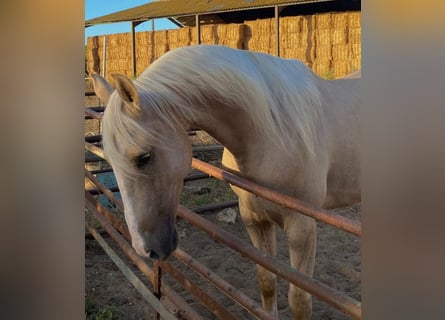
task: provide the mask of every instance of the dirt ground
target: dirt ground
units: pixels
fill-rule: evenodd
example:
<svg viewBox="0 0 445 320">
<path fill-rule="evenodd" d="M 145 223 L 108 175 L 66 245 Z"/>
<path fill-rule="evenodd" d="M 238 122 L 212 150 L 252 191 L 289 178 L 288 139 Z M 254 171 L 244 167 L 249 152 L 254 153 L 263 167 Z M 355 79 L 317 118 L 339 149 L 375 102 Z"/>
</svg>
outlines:
<svg viewBox="0 0 445 320">
<path fill-rule="evenodd" d="M 86 309 L 87 319 L 153 319 L 153 311 L 142 297 L 129 283 L 94 240 L 86 238 Z M 360 301 L 360 243 L 359 238 L 325 224 L 318 223 L 318 248 L 314 278 L 342 292 L 355 299 Z M 179 247 L 247 295 L 260 303 L 260 300 L 254 264 L 216 241 L 212 240 L 203 232 L 183 220 L 179 220 L 177 226 L 180 237 Z M 213 179 L 187 182 L 182 201 L 190 200 L 190 207 L 208 202 L 220 202 L 233 199 L 233 194 Z M 255 319 L 251 315 L 196 275 L 174 258 L 170 258 L 173 264 L 203 286 L 208 293 L 240 319 Z M 207 219 L 250 243 L 242 221 L 238 215 L 234 224 L 218 221 L 217 215 L 220 210 L 202 213 Z M 313 298 L 313 319 L 350 319 L 325 303 Z M 278 304 L 280 319 L 291 319 L 292 317 L 287 301 L 288 284 L 283 280 L 278 279 Z M 167 277 L 168 282 L 206 319 L 215 319 L 215 316 L 202 306 L 189 294 Z M 282 231 L 277 228 L 278 260 L 288 263 L 288 251 L 287 242 Z M 340 213 L 351 218 L 360 219 L 360 206 L 340 211 Z M 134 269 L 136 274 L 143 278 L 138 270 Z M 117 248 L 110 240 L 112 247 Z M 238 207 L 233 208 L 238 212 Z M 125 260 L 125 255 L 120 256 Z"/>
</svg>

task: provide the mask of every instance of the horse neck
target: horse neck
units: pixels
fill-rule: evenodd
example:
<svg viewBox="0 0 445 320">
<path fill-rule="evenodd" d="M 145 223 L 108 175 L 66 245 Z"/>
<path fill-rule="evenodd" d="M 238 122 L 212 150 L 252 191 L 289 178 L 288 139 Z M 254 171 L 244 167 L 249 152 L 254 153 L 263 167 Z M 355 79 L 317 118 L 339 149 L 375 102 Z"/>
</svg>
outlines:
<svg viewBox="0 0 445 320">
<path fill-rule="evenodd" d="M 235 106 L 229 106 L 217 101 L 208 101 L 205 108 L 199 114 L 192 126 L 196 127 L 205 131 L 215 138 L 238 159 L 242 159 L 246 157 L 253 148 L 255 148 L 257 141 L 262 141 L 262 145 L 266 144 L 267 139 L 261 137 L 262 133 L 260 129 L 256 127 L 255 123 L 247 111 Z"/>
</svg>

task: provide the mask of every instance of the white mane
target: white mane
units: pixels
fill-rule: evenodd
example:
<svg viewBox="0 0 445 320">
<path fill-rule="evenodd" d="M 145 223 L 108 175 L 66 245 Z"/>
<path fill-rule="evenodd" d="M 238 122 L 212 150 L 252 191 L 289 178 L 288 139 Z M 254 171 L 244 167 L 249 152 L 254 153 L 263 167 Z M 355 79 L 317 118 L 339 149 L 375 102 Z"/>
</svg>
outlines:
<svg viewBox="0 0 445 320">
<path fill-rule="evenodd" d="M 320 115 L 322 100 L 315 81 L 316 77 L 301 61 L 281 59 L 264 54 L 232 49 L 221 46 L 192 46 L 177 49 L 169 52 L 159 59 L 143 72 L 134 82 L 140 94 L 141 107 L 152 109 L 149 113 L 175 130 L 194 122 L 205 107 L 210 110 L 212 106 L 205 103 L 211 98 L 231 107 L 244 109 L 252 118 L 256 125 L 283 146 L 297 142 L 311 154 L 316 139 L 315 121 Z M 114 161 L 123 166 L 129 162 L 124 159 L 119 160 L 119 141 L 131 142 L 136 134 L 155 143 L 164 143 L 159 135 L 148 126 L 142 126 L 121 111 L 122 100 L 114 92 L 109 101 L 104 117 L 103 137 L 108 144 L 104 146 L 106 154 L 113 154 Z"/>
</svg>

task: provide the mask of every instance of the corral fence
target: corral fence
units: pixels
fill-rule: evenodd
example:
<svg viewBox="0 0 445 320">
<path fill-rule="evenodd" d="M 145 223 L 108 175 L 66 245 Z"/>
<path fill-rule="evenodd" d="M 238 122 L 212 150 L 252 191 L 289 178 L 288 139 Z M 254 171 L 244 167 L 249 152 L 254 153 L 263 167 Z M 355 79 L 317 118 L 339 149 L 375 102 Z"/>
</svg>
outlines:
<svg viewBox="0 0 445 320">
<path fill-rule="evenodd" d="M 122 260 L 104 239 L 101 234 L 90 222 L 85 226 L 107 254 L 129 281 L 155 310 L 157 318 L 168 319 L 202 319 L 201 315 L 164 280 L 167 275 L 192 295 L 218 319 L 237 319 L 232 313 L 177 267 L 167 261 L 151 263 L 138 256 L 129 243 L 130 237 L 127 227 L 122 221 L 123 204 L 113 191 L 100 182 L 96 175 L 111 170 L 111 168 L 95 170 L 85 170 L 85 176 L 95 186 L 90 190 L 85 190 L 86 207 L 100 225 L 116 243 L 122 251 L 138 268 L 151 284 L 151 290 L 144 284 Z M 355 319 L 361 319 L 361 303 L 313 278 L 307 276 L 255 248 L 251 244 L 246 242 L 185 207 L 179 206 L 177 216 L 202 230 L 210 237 L 267 269 L 283 279 L 303 289 L 323 301 Z M 187 178 L 192 180 L 211 176 L 244 189 L 254 194 L 304 214 L 358 236 L 361 236 L 361 223 L 332 212 L 316 208 L 299 200 L 282 194 L 252 182 L 195 158 L 192 159 L 192 167 L 203 173 Z M 226 295 L 257 319 L 275 319 L 262 308 L 260 304 L 238 290 L 232 285 L 182 250 L 178 248 L 172 255 L 185 266 L 191 269 Z M 102 160 L 104 156 L 100 143 L 100 135 L 85 138 L 85 148 L 97 158 L 88 161 Z M 103 107 L 85 108 L 85 119 L 101 120 Z M 103 194 L 116 205 L 117 210 L 110 210 L 100 203 L 94 194 Z M 217 204 L 221 207 L 233 206 L 233 203 Z M 206 148 L 217 149 L 221 146 Z"/>
</svg>

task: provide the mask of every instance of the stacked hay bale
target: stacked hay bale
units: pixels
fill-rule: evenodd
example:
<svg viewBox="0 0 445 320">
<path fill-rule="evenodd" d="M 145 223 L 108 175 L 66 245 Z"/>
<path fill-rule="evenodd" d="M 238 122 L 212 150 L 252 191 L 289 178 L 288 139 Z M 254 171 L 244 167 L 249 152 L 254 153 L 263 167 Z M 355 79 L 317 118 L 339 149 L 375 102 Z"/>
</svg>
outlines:
<svg viewBox="0 0 445 320">
<path fill-rule="evenodd" d="M 333 12 L 311 15 L 280 18 L 280 56 L 284 58 L 292 58 L 301 60 L 319 75 L 326 78 L 338 78 L 356 70 L 360 70 L 361 52 L 361 12 Z M 247 21 L 243 24 L 233 24 L 207 25 L 201 26 L 201 44 L 217 44 L 226 46 L 271 54 L 275 54 L 275 22 L 274 18 L 251 21 Z M 175 30 L 165 30 L 150 32 L 136 32 L 136 71 L 138 75 L 150 64 L 170 50 L 179 47 L 197 44 L 197 36 L 196 27 L 191 28 L 185 27 Z M 108 75 L 115 71 L 131 76 L 132 72 L 131 63 L 131 37 L 130 33 L 107 35 L 107 55 L 106 70 Z M 101 72 L 103 52 L 103 36 L 88 38 L 87 47 L 88 71 Z"/>
<path fill-rule="evenodd" d="M 193 44 L 191 36 L 192 30 L 192 28 L 188 27 L 183 27 L 183 28 L 168 30 L 168 42 L 170 50 L 180 47 L 187 46 L 189 46 Z"/>
<path fill-rule="evenodd" d="M 254 51 L 261 52 L 269 54 L 275 54 L 275 25 L 273 19 L 260 19 L 262 20 L 249 21 L 245 21 L 244 37 L 244 49 Z"/>
<path fill-rule="evenodd" d="M 348 20 L 349 24 L 348 33 L 348 43 L 350 47 L 350 68 L 349 73 L 361 69 L 361 16 L 360 12 L 354 12 L 349 14 Z"/>
<path fill-rule="evenodd" d="M 299 59 L 311 68 L 319 75 L 326 78 L 339 78 L 353 71 L 360 69 L 360 43 L 360 12 L 334 12 L 311 15 L 280 18 L 280 57 Z M 275 19 L 262 19 L 264 20 L 245 21 L 244 48 L 249 50 L 275 54 Z"/>
<path fill-rule="evenodd" d="M 332 78 L 332 41 L 333 37 L 332 28 L 333 13 L 325 13 L 323 14 L 318 14 L 313 16 L 314 26 L 314 37 L 315 47 L 314 58 L 312 64 L 312 70 L 319 75 L 326 78 Z"/>
<path fill-rule="evenodd" d="M 216 44 L 217 38 L 217 25 L 204 25 L 200 27 L 201 29 L 201 44 L 210 44 L 208 45 Z M 192 41 L 195 45 L 196 44 L 198 43 L 197 39 L 197 35 L 196 28 L 193 29 L 195 29 L 192 36 Z"/>
<path fill-rule="evenodd" d="M 217 25 L 216 32 L 216 40 L 215 44 L 227 46 L 232 48 L 243 49 L 244 28 L 244 24 L 221 24 Z"/>
<path fill-rule="evenodd" d="M 306 55 L 306 39 L 303 39 L 301 30 L 302 24 L 302 17 L 301 16 L 297 17 L 286 17 L 280 18 L 280 57 L 287 58 L 298 59 L 306 63 L 310 60 Z"/>
<path fill-rule="evenodd" d="M 341 13 L 332 13 L 315 15 L 317 23 L 316 24 L 317 31 L 316 42 L 316 59 L 313 65 L 314 72 L 323 77 L 337 79 L 361 68 L 360 62 L 361 58 L 360 19 L 360 12 L 343 12 Z"/>
<path fill-rule="evenodd" d="M 131 77 L 132 72 L 132 68 L 131 61 L 132 57 L 131 46 L 131 39 L 128 33 L 121 33 L 107 36 L 107 45 L 106 68 L 106 76 L 107 76 L 113 73 L 121 73 Z"/>
</svg>

